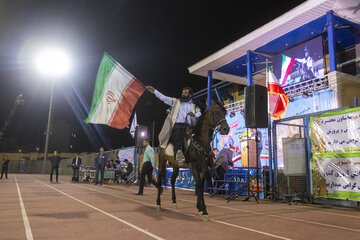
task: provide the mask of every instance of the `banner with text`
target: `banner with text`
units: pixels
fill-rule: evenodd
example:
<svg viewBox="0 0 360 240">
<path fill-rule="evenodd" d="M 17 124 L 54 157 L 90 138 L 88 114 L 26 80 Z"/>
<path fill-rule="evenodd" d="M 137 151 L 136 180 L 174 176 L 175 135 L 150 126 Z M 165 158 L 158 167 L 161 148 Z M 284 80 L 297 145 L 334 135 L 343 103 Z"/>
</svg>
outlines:
<svg viewBox="0 0 360 240">
<path fill-rule="evenodd" d="M 311 146 L 313 155 L 312 160 L 312 169 L 313 193 L 315 197 L 322 197 L 360 201 L 360 112 L 360 108 L 353 108 L 336 112 L 328 113 L 310 118 L 310 130 Z"/>
<path fill-rule="evenodd" d="M 360 108 L 353 108 L 335 112 L 327 113 L 322 115 L 310 118 L 310 133 L 312 148 L 312 153 L 315 154 L 333 152 L 355 152 L 360 151 Z"/>
<path fill-rule="evenodd" d="M 313 158 L 312 165 L 313 193 L 315 197 L 322 197 L 360 201 L 360 152 L 356 153 L 342 153 L 316 154 Z"/>
</svg>

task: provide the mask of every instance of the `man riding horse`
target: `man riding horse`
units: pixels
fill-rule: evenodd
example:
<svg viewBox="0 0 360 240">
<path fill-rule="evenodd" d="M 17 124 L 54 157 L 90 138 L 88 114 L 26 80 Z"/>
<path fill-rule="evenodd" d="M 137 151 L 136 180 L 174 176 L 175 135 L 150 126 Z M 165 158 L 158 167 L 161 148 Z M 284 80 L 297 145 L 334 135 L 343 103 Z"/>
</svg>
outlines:
<svg viewBox="0 0 360 240">
<path fill-rule="evenodd" d="M 159 146 L 165 149 L 170 141 L 174 147 L 174 156 L 177 162 L 181 164 L 185 161 L 184 152 L 184 142 L 185 132 L 188 127 L 193 127 L 197 118 L 201 117 L 201 112 L 199 107 L 195 105 L 192 101 L 193 90 L 189 87 L 182 88 L 182 94 L 180 99 L 168 97 L 164 95 L 151 86 L 147 86 L 146 89 L 155 95 L 155 96 L 166 104 L 171 106 L 172 108 L 164 123 L 163 127 L 159 135 Z"/>
</svg>

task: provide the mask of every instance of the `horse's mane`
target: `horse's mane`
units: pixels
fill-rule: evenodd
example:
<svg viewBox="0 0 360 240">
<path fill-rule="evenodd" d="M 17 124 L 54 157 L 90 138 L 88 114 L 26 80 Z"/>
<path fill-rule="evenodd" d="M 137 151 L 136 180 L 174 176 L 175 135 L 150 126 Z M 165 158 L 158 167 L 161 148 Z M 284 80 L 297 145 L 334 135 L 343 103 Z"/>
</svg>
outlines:
<svg viewBox="0 0 360 240">
<path fill-rule="evenodd" d="M 205 111 L 203 111 L 202 110 L 201 115 L 196 121 L 196 123 L 194 127 L 193 128 L 193 134 L 195 134 L 195 136 L 199 136 L 201 132 L 202 121 L 203 123 L 205 116 L 205 115 L 207 111 L 206 109 Z"/>
<path fill-rule="evenodd" d="M 200 136 L 201 131 L 201 127 L 204 120 L 206 114 L 210 108 L 204 111 L 201 111 L 201 115 L 197 120 L 195 126 L 193 128 L 193 135 L 194 133 L 196 137 Z M 225 107 L 221 104 L 219 104 L 216 100 L 215 103 L 219 106 L 220 110 L 224 112 L 226 115 L 226 111 L 227 112 Z"/>
</svg>

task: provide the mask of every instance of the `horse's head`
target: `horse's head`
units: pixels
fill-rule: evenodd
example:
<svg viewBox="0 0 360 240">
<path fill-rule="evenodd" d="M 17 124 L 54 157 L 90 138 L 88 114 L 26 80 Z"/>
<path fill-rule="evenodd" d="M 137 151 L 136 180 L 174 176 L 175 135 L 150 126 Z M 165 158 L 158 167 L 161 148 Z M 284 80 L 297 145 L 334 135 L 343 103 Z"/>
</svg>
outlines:
<svg viewBox="0 0 360 240">
<path fill-rule="evenodd" d="M 211 100 L 212 102 L 212 104 L 208 111 L 211 115 L 210 126 L 214 129 L 218 130 L 219 131 L 221 135 L 226 135 L 228 134 L 230 129 L 225 118 L 227 112 L 224 106 L 219 103 L 214 101 L 215 100 Z"/>
</svg>

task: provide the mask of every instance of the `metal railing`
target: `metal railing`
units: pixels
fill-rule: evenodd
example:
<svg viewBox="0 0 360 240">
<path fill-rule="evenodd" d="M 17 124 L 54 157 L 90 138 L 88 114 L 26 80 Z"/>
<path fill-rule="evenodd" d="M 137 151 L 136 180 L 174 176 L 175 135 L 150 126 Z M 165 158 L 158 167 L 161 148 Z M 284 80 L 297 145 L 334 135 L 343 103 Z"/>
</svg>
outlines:
<svg viewBox="0 0 360 240">
<path fill-rule="evenodd" d="M 325 77 L 311 79 L 301 82 L 293 84 L 283 87 L 284 90 L 289 99 L 290 99 L 301 96 L 310 95 L 311 93 L 320 91 L 325 90 L 329 88 L 329 84 L 327 75 L 323 76 Z M 245 110 L 245 100 L 241 100 L 236 102 L 224 105 L 226 109 L 228 114 L 239 112 L 243 114 L 244 114 Z"/>
<path fill-rule="evenodd" d="M 245 101 L 243 100 L 242 100 L 232 103 L 224 105 L 225 109 L 226 109 L 228 114 L 239 112 L 244 113 L 245 111 Z"/>
<path fill-rule="evenodd" d="M 301 82 L 293 84 L 283 87 L 283 89 L 285 92 L 288 98 L 291 99 L 296 97 L 308 95 L 312 93 L 312 92 L 316 92 L 330 88 L 329 87 L 328 78 L 326 74 L 324 77 L 311 79 Z"/>
</svg>

